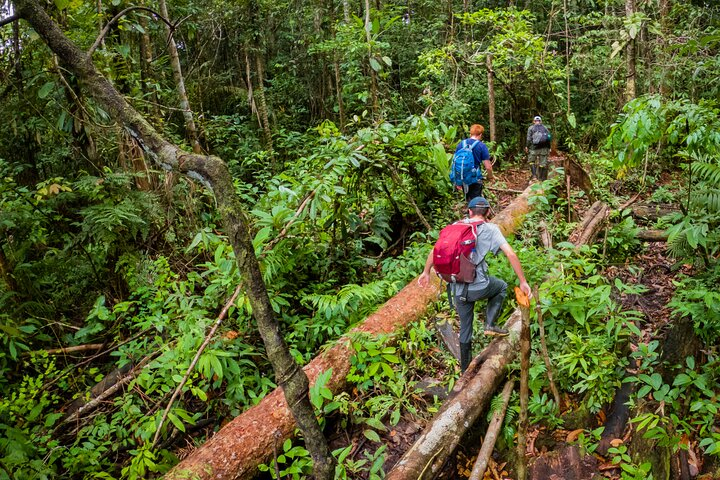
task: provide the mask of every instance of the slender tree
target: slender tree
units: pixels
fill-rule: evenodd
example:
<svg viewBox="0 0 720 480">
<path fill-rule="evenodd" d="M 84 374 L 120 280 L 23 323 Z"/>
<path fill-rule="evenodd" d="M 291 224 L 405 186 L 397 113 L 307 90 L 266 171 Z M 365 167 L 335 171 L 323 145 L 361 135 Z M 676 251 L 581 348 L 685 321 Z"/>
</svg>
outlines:
<svg viewBox="0 0 720 480">
<path fill-rule="evenodd" d="M 185 124 L 186 132 L 194 153 L 198 154 L 202 151 L 199 143 L 197 130 L 187 94 L 185 86 L 185 79 L 183 75 L 173 29 L 169 23 L 165 24 L 168 36 L 168 51 L 170 59 L 170 64 L 172 69 L 181 108 Z M 165 0 L 159 0 L 160 15 L 169 20 L 167 5 Z"/>
<path fill-rule="evenodd" d="M 629 102 L 636 97 L 636 45 L 635 36 L 631 31 L 626 48 L 626 77 L 625 98 L 625 102 Z M 632 22 L 632 18 L 636 11 L 636 0 L 625 0 L 625 11 L 627 20 Z"/>
<path fill-rule="evenodd" d="M 495 99 L 494 76 L 492 60 L 492 54 L 488 53 L 486 58 L 488 89 L 489 124 L 490 136 L 490 142 L 496 142 L 496 129 L 495 106 Z"/>
</svg>

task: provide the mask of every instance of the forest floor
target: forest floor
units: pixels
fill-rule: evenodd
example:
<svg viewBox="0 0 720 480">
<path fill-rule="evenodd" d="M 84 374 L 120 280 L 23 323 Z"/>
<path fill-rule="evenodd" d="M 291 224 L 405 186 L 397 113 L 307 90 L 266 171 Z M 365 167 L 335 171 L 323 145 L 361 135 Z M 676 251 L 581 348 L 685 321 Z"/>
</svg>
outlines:
<svg viewBox="0 0 720 480">
<path fill-rule="evenodd" d="M 642 313 L 645 321 L 641 328 L 642 338 L 636 340 L 644 343 L 663 338 L 670 322 L 669 302 L 674 294 L 673 279 L 680 273 L 690 273 L 691 266 L 685 265 L 675 266 L 666 251 L 665 243 L 644 243 L 642 250 L 623 263 L 606 265 L 603 274 L 610 281 L 617 278 L 630 285 L 644 285 L 648 291 L 640 295 L 623 295 L 617 299 L 625 310 L 636 310 Z M 551 429 L 541 425 L 533 425 L 528 435 L 528 465 L 535 465 L 528 478 L 536 479 L 561 478 L 565 480 L 599 478 L 620 479 L 620 467 L 612 462 L 612 456 L 582 455 L 575 442 L 583 429 L 592 430 L 603 425 L 609 412 L 605 408 L 596 415 L 586 415 L 580 425 L 567 429 L 561 428 Z M 489 183 L 485 194 L 498 212 L 510 203 L 530 183 L 530 174 L 526 166 L 509 166 L 496 174 L 495 181 Z M 483 419 L 470 430 L 437 478 L 444 479 L 468 478 L 480 447 L 486 423 Z M 396 426 L 389 426 L 384 439 L 387 449 L 384 470 L 389 471 L 422 433 L 424 426 L 423 421 L 403 417 Z M 488 480 L 513 478 L 511 457 L 515 452 L 495 452 L 485 476 Z M 346 440 L 350 438 L 355 447 L 352 456 L 357 459 L 370 456 L 376 447 L 368 444 L 360 428 L 353 431 L 343 432 Z M 625 444 L 632 441 L 632 428 L 626 425 L 622 440 Z M 576 214 L 581 215 L 588 206 L 583 200 L 580 205 L 575 205 Z M 578 399 L 564 393 L 568 405 L 578 404 Z M 562 157 L 550 158 L 558 163 Z M 462 204 L 458 203 L 457 210 L 463 209 Z M 567 472 L 574 469 L 573 477 Z"/>
</svg>

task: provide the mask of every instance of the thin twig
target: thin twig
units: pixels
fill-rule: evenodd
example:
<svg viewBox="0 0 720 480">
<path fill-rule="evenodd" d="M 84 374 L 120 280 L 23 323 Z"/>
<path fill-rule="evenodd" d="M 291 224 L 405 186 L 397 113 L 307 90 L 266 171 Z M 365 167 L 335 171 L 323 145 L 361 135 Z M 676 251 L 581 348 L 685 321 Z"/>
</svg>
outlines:
<svg viewBox="0 0 720 480">
<path fill-rule="evenodd" d="M 71 415 L 64 419 L 58 427 L 72 422 L 79 419 L 81 415 L 93 410 L 108 398 L 114 394 L 121 388 L 134 379 L 138 371 L 145 367 L 160 351 L 156 351 L 146 357 L 124 377 L 97 397 L 82 406 Z"/>
<path fill-rule="evenodd" d="M 141 6 L 132 6 L 123 10 L 112 18 L 104 27 L 95 41 L 88 51 L 86 56 L 91 57 L 94 52 L 99 46 L 108 32 L 111 26 L 123 16 L 133 10 L 143 10 L 151 13 L 157 17 L 172 29 L 174 29 L 175 25 L 155 11 L 147 7 Z"/>
<path fill-rule="evenodd" d="M 234 303 L 242 288 L 242 284 L 238 284 L 231 298 L 226 303 L 210 331 L 206 336 L 204 341 L 192 361 L 179 385 L 176 388 L 171 398 L 157 427 L 152 446 L 156 445 L 163 425 L 166 420 L 174 402 L 182 390 L 205 348 L 209 344 L 217 329 L 225 317 L 229 309 Z"/>
<path fill-rule="evenodd" d="M 287 224 L 283 228 L 279 234 L 270 242 L 263 248 L 263 253 L 264 253 L 272 249 L 272 247 L 280 241 L 286 235 L 288 231 L 290 226 L 296 221 L 309 202 L 315 195 L 319 187 L 316 187 L 313 191 L 309 193 L 301 203 L 293 216 Z"/>
<path fill-rule="evenodd" d="M 67 347 L 63 347 L 51 349 L 42 350 L 34 352 L 27 352 L 23 354 L 23 356 L 28 355 L 41 353 L 45 353 L 49 355 L 66 354 L 79 352 L 83 352 L 89 350 L 99 350 L 103 348 L 106 344 L 101 343 L 99 344 L 90 344 Z"/>
</svg>

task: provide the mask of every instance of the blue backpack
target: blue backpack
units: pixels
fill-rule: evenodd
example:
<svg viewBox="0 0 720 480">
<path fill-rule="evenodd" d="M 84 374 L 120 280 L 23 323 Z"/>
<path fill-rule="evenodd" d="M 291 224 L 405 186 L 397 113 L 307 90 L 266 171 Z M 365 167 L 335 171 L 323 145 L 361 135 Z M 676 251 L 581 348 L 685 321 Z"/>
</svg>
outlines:
<svg viewBox="0 0 720 480">
<path fill-rule="evenodd" d="M 468 140 L 464 140 L 459 151 L 454 155 L 449 176 L 451 182 L 456 186 L 469 185 L 476 183 L 482 179 L 482 174 L 479 168 L 476 168 L 473 152 L 473 148 L 480 142 L 476 140 L 472 145 L 468 145 Z"/>
</svg>

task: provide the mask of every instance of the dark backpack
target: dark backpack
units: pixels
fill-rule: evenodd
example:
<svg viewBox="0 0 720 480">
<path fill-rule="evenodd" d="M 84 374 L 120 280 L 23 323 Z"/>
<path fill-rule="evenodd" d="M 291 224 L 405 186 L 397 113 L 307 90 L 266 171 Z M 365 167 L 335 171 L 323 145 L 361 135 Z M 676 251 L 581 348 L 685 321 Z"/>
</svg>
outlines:
<svg viewBox="0 0 720 480">
<path fill-rule="evenodd" d="M 532 133 L 531 138 L 531 142 L 533 146 L 541 146 L 547 144 L 550 140 L 551 137 L 549 132 L 546 127 L 540 125 L 535 127 Z"/>
<path fill-rule="evenodd" d="M 436 272 L 442 279 L 449 283 L 470 283 L 474 281 L 476 272 L 476 264 L 471 261 L 470 256 L 475 247 L 477 228 L 484 221 L 472 222 L 459 221 L 449 225 L 442 229 L 433 250 L 433 265 Z"/>
<path fill-rule="evenodd" d="M 460 150 L 454 155 L 449 176 L 452 184 L 458 186 L 469 185 L 479 182 L 477 181 L 483 178 L 479 168 L 476 168 L 473 152 L 473 148 L 480 142 L 476 141 L 471 145 L 468 144 L 468 140 L 464 140 Z"/>
</svg>

